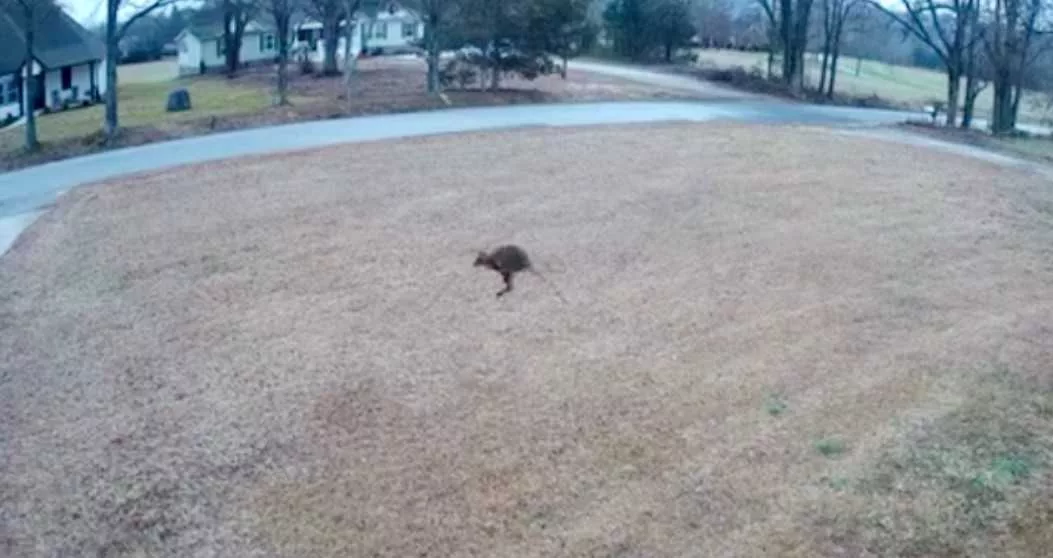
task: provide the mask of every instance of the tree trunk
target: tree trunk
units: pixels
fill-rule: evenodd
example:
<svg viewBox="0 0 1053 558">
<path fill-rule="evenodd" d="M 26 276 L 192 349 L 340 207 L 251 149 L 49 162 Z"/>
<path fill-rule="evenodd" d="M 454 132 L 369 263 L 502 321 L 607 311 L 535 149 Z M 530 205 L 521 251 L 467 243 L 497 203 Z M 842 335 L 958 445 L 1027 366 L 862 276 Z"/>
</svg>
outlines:
<svg viewBox="0 0 1053 558">
<path fill-rule="evenodd" d="M 780 10 L 780 15 L 779 19 L 780 27 L 780 38 L 782 45 L 782 79 L 785 84 L 789 86 L 794 82 L 794 64 L 796 61 L 796 56 L 793 48 L 792 17 L 793 13 L 791 0 L 784 0 L 779 2 Z"/>
<path fill-rule="evenodd" d="M 25 131 L 25 149 L 30 152 L 39 149 L 35 110 L 36 88 L 37 84 L 33 72 L 34 60 L 33 51 L 35 36 L 34 14 L 30 3 L 24 11 L 26 16 L 25 43 L 25 55 L 23 59 L 25 78 L 20 82 L 26 84 L 23 88 L 23 102 L 25 121 L 24 125 Z"/>
<path fill-rule="evenodd" d="M 490 90 L 495 92 L 499 90 L 500 86 L 501 66 L 500 50 L 496 47 L 498 43 L 496 39 L 491 40 L 491 60 L 492 70 Z"/>
<path fill-rule="evenodd" d="M 352 84 L 353 74 L 357 60 L 357 56 L 351 52 L 353 32 L 353 27 L 349 16 L 345 24 L 346 33 L 344 38 L 345 42 L 344 49 L 344 73 L 345 97 L 347 112 L 350 113 L 352 109 Z M 354 11 L 354 6 L 349 4 L 346 11 L 350 14 Z"/>
<path fill-rule="evenodd" d="M 771 80 L 772 78 L 774 62 L 774 47 L 770 45 L 768 49 L 767 62 L 767 72 L 766 70 L 767 79 Z"/>
<path fill-rule="evenodd" d="M 232 40 L 233 45 L 228 45 L 229 69 L 228 77 L 234 77 L 240 66 L 240 49 L 242 45 L 244 30 L 247 20 L 240 16 L 235 21 L 235 28 Z"/>
<path fill-rule="evenodd" d="M 823 42 L 820 77 L 817 90 L 822 95 L 826 89 L 826 80 L 829 61 L 832 48 L 833 32 L 835 27 L 831 12 L 834 2 L 831 0 L 824 0 L 823 7 Z"/>
<path fill-rule="evenodd" d="M 567 79 L 567 75 L 569 60 L 569 55 L 565 52 L 561 56 L 562 64 L 560 72 L 561 79 L 565 80 Z"/>
<path fill-rule="evenodd" d="M 961 80 L 958 71 L 948 71 L 947 99 L 946 114 L 946 125 L 951 127 L 955 126 L 957 119 L 960 93 L 959 93 Z"/>
<path fill-rule="evenodd" d="M 322 74 L 328 76 L 338 75 L 339 71 L 337 67 L 336 54 L 339 40 L 338 35 L 338 19 L 337 14 L 326 14 L 323 23 L 323 32 L 324 50 L 323 67 Z"/>
<path fill-rule="evenodd" d="M 962 112 L 962 117 L 960 125 L 961 129 L 967 129 L 971 128 L 973 118 L 975 101 L 978 91 L 978 87 L 975 73 L 975 52 L 971 50 L 967 53 L 966 64 L 966 76 L 965 97 Z"/>
<path fill-rule="evenodd" d="M 107 141 L 114 139 L 119 129 L 118 108 L 117 58 L 119 54 L 119 41 L 117 29 L 117 13 L 119 5 L 119 0 L 107 0 L 106 49 L 105 71 L 106 75 L 106 89 L 104 131 Z"/>
<path fill-rule="evenodd" d="M 830 53 L 831 47 L 829 38 L 825 38 L 824 41 L 821 62 L 821 69 L 818 90 L 821 94 L 824 90 L 825 92 L 828 65 L 830 57 Z"/>
<path fill-rule="evenodd" d="M 858 77 L 861 75 L 861 68 L 862 58 L 857 56 L 856 61 L 855 72 L 855 76 Z"/>
<path fill-rule="evenodd" d="M 1009 77 L 1006 72 L 996 72 L 995 78 L 993 84 L 993 100 L 991 126 L 991 132 L 995 134 L 1001 134 L 1009 132 L 1013 130 L 1014 124 L 1012 120 L 1012 87 L 1010 83 Z"/>
<path fill-rule="evenodd" d="M 1018 79 L 1018 83 L 1013 88 L 1013 96 L 1011 110 L 1011 119 L 1012 129 L 1015 129 L 1019 113 L 1019 107 L 1022 95 L 1023 88 Z"/>
<path fill-rule="evenodd" d="M 438 17 L 434 14 L 430 14 L 428 24 L 425 30 L 427 55 L 426 59 L 427 65 L 427 91 L 430 93 L 438 93 L 440 90 L 439 75 L 439 66 L 440 60 L 439 43 L 437 31 L 439 22 Z"/>
<path fill-rule="evenodd" d="M 673 44 L 671 40 L 667 38 L 664 45 L 664 59 L 666 63 L 671 63 L 672 59 Z"/>
<path fill-rule="evenodd" d="M 835 42 L 831 58 L 831 63 L 829 79 L 827 86 L 826 96 L 829 100 L 833 98 L 835 90 L 835 83 L 840 52 L 839 45 L 839 41 Z"/>
<path fill-rule="evenodd" d="M 228 78 L 234 77 L 237 67 L 236 53 L 240 49 L 236 47 L 232 27 L 236 17 L 230 4 L 225 4 L 223 18 L 223 31 L 221 39 L 223 41 L 224 51 L 225 72 Z"/>
<path fill-rule="evenodd" d="M 288 97 L 288 73 L 289 43 L 289 18 L 288 14 L 281 14 L 276 16 L 276 26 L 278 54 L 277 77 L 277 95 L 276 104 L 280 106 L 289 104 Z"/>
</svg>

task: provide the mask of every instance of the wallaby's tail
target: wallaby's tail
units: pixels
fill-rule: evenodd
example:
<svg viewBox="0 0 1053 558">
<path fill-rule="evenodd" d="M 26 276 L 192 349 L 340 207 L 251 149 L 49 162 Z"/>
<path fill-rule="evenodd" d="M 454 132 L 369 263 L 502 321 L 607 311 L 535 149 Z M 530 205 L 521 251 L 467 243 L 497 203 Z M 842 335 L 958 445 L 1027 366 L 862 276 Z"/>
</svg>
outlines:
<svg viewBox="0 0 1053 558">
<path fill-rule="evenodd" d="M 560 290 L 554 283 L 549 280 L 542 274 L 535 269 L 534 270 L 531 266 L 530 271 L 541 279 L 552 288 L 555 293 L 561 300 L 564 304 L 569 304 L 568 300 L 564 297 Z"/>
</svg>

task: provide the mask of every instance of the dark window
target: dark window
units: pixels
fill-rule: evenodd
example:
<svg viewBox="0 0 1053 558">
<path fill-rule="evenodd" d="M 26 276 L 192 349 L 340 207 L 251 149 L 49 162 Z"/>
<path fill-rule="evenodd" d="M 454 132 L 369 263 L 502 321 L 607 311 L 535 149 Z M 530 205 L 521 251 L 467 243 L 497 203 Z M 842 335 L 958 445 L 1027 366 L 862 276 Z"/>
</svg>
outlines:
<svg viewBox="0 0 1053 558">
<path fill-rule="evenodd" d="M 403 23 L 402 29 L 402 33 L 403 37 L 411 37 L 415 36 L 416 32 L 416 23 Z"/>
<path fill-rule="evenodd" d="M 72 85 L 72 68 L 67 66 L 61 69 L 61 87 L 63 90 L 70 89 Z"/>
</svg>

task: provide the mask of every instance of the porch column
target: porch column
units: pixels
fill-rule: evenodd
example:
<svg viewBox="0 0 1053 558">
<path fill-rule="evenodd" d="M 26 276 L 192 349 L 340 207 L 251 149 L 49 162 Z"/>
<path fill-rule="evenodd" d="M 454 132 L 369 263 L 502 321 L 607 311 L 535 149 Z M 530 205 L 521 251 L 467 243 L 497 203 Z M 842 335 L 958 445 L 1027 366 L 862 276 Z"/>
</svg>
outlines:
<svg viewBox="0 0 1053 558">
<path fill-rule="evenodd" d="M 92 93 L 92 102 L 98 102 L 99 98 L 99 93 L 96 87 L 96 78 L 95 61 L 89 61 L 90 81 L 90 85 Z"/>
</svg>

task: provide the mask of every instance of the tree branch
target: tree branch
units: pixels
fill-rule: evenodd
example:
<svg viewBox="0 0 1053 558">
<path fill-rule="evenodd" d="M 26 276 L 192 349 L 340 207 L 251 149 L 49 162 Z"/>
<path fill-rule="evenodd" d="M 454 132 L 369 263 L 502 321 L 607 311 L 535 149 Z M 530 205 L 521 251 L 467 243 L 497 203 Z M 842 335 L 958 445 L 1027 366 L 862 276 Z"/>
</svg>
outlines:
<svg viewBox="0 0 1053 558">
<path fill-rule="evenodd" d="M 905 20 L 903 17 L 882 5 L 878 0 L 866 0 L 873 6 L 899 25 L 907 32 L 915 36 L 933 50 L 946 66 L 950 63 L 948 54 L 934 41 L 921 20 L 906 0 L 902 0 L 905 7 L 913 22 Z"/>
<path fill-rule="evenodd" d="M 122 24 L 119 27 L 116 35 L 118 39 L 123 37 L 132 24 L 141 18 L 147 15 L 158 8 L 163 7 L 174 2 L 174 0 L 153 0 L 155 1 L 135 13 Z"/>
</svg>

